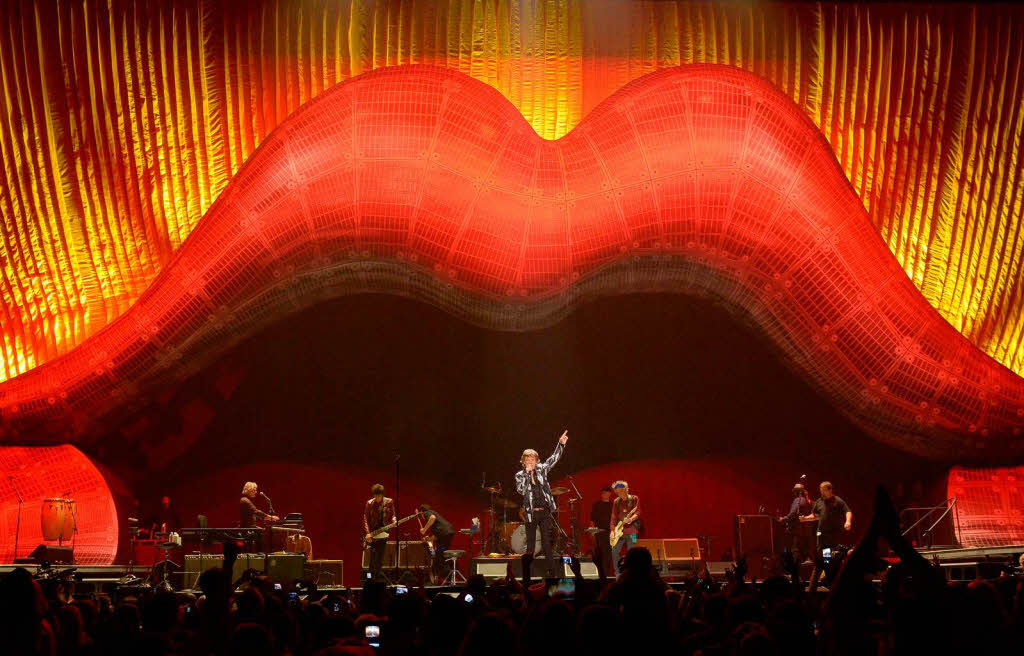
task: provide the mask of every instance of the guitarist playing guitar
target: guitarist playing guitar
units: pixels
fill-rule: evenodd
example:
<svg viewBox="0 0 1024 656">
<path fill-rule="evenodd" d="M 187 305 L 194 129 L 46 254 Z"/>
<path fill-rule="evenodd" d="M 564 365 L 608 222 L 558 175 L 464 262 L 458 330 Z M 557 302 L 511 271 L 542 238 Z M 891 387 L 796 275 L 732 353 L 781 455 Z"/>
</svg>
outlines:
<svg viewBox="0 0 1024 656">
<path fill-rule="evenodd" d="M 639 496 L 629 494 L 628 482 L 620 480 L 615 482 L 612 486 L 616 496 L 612 504 L 612 509 L 610 527 L 611 533 L 609 538 L 612 551 L 612 558 L 616 576 L 619 576 L 619 565 L 620 555 L 624 546 L 626 550 L 637 544 L 639 528 L 640 513 Z"/>
<path fill-rule="evenodd" d="M 393 499 L 384 496 L 384 485 L 377 483 L 372 486 L 371 491 L 373 496 L 365 504 L 363 519 L 364 542 L 370 548 L 369 569 L 372 578 L 377 579 L 381 574 L 387 543 L 387 533 L 375 536 L 374 532 L 388 524 L 397 522 Z"/>
</svg>

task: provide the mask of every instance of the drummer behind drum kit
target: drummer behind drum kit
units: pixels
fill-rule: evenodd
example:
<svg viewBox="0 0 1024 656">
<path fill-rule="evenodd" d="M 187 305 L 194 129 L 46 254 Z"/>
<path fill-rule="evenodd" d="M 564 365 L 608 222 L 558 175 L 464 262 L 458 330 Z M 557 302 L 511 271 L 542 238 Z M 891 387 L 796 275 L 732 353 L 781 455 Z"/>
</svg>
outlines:
<svg viewBox="0 0 1024 656">
<path fill-rule="evenodd" d="M 497 556 L 501 555 L 524 554 L 528 549 L 524 516 L 519 504 L 502 496 L 502 488 L 500 482 L 492 486 L 486 486 L 482 489 L 490 494 L 490 504 L 487 512 L 488 522 L 488 531 L 483 547 L 484 555 Z M 561 509 L 553 511 L 556 526 L 554 550 L 560 553 L 575 553 L 576 545 L 572 537 L 563 530 L 559 521 Z M 577 515 L 574 511 L 577 498 L 569 498 L 570 521 L 575 525 L 577 521 Z M 535 556 L 541 552 L 541 538 L 539 528 L 535 536 L 532 552 Z M 569 489 L 565 487 L 552 487 L 551 494 L 556 497 L 569 493 Z"/>
</svg>

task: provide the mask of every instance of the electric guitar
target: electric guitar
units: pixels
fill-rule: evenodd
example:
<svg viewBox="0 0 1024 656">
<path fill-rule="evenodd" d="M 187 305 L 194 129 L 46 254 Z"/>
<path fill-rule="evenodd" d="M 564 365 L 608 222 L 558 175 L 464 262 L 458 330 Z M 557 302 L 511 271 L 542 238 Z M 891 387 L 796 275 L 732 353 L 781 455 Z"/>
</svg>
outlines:
<svg viewBox="0 0 1024 656">
<path fill-rule="evenodd" d="M 381 540 L 386 540 L 389 536 L 388 532 L 406 522 L 419 516 L 418 512 L 370 531 L 370 540 L 367 540 L 367 536 L 364 534 L 362 540 L 364 548 L 370 546 L 371 543 Z"/>
<path fill-rule="evenodd" d="M 628 522 L 635 521 L 638 507 L 634 507 L 624 518 L 620 520 L 612 530 L 609 537 L 609 542 L 613 548 L 617 545 L 619 541 L 623 536 L 624 529 Z"/>
</svg>

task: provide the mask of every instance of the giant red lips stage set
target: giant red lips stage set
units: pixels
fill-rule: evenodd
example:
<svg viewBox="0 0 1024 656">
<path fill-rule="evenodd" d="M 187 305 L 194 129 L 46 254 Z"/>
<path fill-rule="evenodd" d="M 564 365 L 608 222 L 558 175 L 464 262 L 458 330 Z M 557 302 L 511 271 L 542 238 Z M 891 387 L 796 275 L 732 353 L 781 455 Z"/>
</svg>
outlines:
<svg viewBox="0 0 1024 656">
<path fill-rule="evenodd" d="M 89 507 L 89 530 L 103 535 L 75 554 L 79 563 L 110 564 L 118 548 L 116 512 L 108 484 L 85 455 L 111 419 L 129 415 L 170 382 L 185 380 L 232 347 L 277 319 L 331 297 L 373 291 L 426 301 L 466 321 L 495 330 L 530 331 L 556 323 L 580 304 L 603 295 L 656 291 L 705 296 L 771 340 L 783 358 L 867 434 L 895 448 L 930 458 L 991 463 L 1014 461 L 1024 455 L 1024 380 L 974 346 L 929 305 L 882 241 L 820 132 L 789 98 L 751 73 L 725 66 L 693 65 L 661 70 L 629 84 L 602 103 L 565 137 L 543 140 L 499 91 L 458 72 L 425 65 L 379 69 L 326 90 L 289 117 L 261 144 L 145 294 L 117 320 L 70 352 L 0 384 L 0 435 L 9 446 L 0 450 L 0 467 L 20 475 L 59 448 L 77 485 L 77 508 Z M 28 530 L 47 492 L 37 484 L 20 516 L 22 554 L 41 538 Z M 16 503 L 4 497 L 0 527 L 0 559 L 11 559 Z"/>
</svg>

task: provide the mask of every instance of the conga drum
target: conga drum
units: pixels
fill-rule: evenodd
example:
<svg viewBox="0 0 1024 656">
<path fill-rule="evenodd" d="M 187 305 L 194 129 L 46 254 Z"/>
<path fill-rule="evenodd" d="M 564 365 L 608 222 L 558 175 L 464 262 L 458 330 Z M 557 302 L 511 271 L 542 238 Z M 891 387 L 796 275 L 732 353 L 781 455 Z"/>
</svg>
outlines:
<svg viewBox="0 0 1024 656">
<path fill-rule="evenodd" d="M 41 527 L 44 540 L 69 540 L 73 537 L 74 525 L 74 500 L 63 498 L 48 498 L 43 500 L 41 508 Z"/>
</svg>

